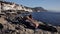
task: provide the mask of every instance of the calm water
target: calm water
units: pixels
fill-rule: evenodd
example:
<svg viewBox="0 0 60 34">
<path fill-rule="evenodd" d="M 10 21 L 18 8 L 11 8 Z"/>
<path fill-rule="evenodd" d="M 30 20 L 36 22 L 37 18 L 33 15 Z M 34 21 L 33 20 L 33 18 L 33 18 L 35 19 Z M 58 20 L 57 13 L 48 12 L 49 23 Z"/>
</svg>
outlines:
<svg viewBox="0 0 60 34">
<path fill-rule="evenodd" d="M 59 13 L 55 12 L 33 12 L 32 14 L 33 18 L 39 21 L 40 21 L 52 24 L 53 25 L 60 25 L 60 13 L 58 12 Z"/>
</svg>

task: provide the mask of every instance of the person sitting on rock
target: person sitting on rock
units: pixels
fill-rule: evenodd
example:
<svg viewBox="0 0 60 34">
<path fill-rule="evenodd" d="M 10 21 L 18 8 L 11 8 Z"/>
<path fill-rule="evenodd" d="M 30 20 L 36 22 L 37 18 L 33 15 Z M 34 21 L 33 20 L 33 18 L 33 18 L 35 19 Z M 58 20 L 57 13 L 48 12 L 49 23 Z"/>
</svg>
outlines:
<svg viewBox="0 0 60 34">
<path fill-rule="evenodd" d="M 33 23 L 33 25 L 36 29 L 39 25 L 39 23 L 35 20 L 33 19 L 31 15 L 29 15 L 28 17 L 27 15 L 27 20 L 29 20 L 32 25 Z"/>
<path fill-rule="evenodd" d="M 44 25 L 37 22 L 39 21 L 34 20 L 31 15 L 30 15 L 26 17 L 27 19 L 28 20 L 29 20 L 32 25 L 33 23 L 33 27 L 40 29 L 41 29 L 53 32 L 57 32 L 57 29 L 55 27 L 47 25 Z"/>
</svg>

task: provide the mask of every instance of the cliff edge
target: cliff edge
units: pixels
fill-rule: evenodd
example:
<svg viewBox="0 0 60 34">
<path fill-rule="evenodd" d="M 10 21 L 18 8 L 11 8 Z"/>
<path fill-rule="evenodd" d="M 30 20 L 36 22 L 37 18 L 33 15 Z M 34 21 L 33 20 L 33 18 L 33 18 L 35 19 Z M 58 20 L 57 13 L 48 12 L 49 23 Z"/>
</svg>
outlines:
<svg viewBox="0 0 60 34">
<path fill-rule="evenodd" d="M 44 11 L 48 11 L 44 9 L 45 8 L 39 7 L 35 7 L 33 8 L 21 5 L 17 4 L 13 2 L 12 2 L 0 1 L 0 5 L 1 9 L 0 7 L 1 12 L 3 10 L 22 10 L 30 12 L 37 12 Z"/>
</svg>

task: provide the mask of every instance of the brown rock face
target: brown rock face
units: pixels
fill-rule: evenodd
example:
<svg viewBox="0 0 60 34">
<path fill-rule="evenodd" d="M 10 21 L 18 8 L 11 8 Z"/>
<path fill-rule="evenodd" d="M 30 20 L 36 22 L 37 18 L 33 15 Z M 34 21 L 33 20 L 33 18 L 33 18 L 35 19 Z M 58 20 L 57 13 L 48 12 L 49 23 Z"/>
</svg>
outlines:
<svg viewBox="0 0 60 34">
<path fill-rule="evenodd" d="M 59 32 L 60 32 L 60 27 L 56 27 L 58 31 L 58 32 L 50 32 L 50 31 L 46 31 L 41 29 L 37 29 L 36 31 L 35 29 L 24 28 L 27 26 L 23 24 L 21 24 L 22 22 L 19 22 L 19 23 L 17 22 L 15 24 L 11 22 L 14 21 L 15 18 L 15 14 L 14 15 L 9 15 L 10 17 L 8 17 L 7 15 L 5 16 L 2 15 L 2 16 L 0 17 L 0 26 L 1 26 L 1 23 L 3 27 L 0 29 L 0 34 L 60 34 Z M 6 18 L 10 18 L 8 19 L 9 21 L 6 20 Z M 9 19 L 11 19 L 12 21 L 10 22 L 10 20 Z M 12 19 L 12 16 L 14 19 Z"/>
<path fill-rule="evenodd" d="M 17 4 L 12 2 L 0 1 L 0 10 L 3 10 L 1 11 L 6 10 L 22 10 L 30 12 L 37 12 L 46 11 L 48 10 L 43 9 L 45 8 L 39 7 L 34 7 L 34 8 L 21 5 Z"/>
</svg>

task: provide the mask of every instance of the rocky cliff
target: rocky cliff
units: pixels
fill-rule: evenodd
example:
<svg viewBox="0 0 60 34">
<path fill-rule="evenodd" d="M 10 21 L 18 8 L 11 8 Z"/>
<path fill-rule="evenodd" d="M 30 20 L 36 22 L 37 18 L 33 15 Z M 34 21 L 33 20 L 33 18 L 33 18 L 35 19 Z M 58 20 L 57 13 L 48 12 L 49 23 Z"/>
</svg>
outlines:
<svg viewBox="0 0 60 34">
<path fill-rule="evenodd" d="M 31 9 L 34 11 L 39 12 L 44 11 L 48 11 L 41 7 L 35 7 Z"/>
<path fill-rule="evenodd" d="M 0 9 L 3 10 L 22 10 L 30 12 L 34 12 L 33 11 L 37 12 L 40 11 L 38 12 L 43 11 L 48 11 L 46 10 L 41 7 L 36 7 L 34 8 L 28 7 L 21 5 L 15 3 L 3 1 L 0 1 L 0 4 L 1 8 Z"/>
<path fill-rule="evenodd" d="M 26 25 L 22 24 L 24 22 L 17 21 L 16 16 L 16 14 L 0 14 L 0 34 L 60 34 L 60 27 L 58 26 L 54 26 L 58 31 L 56 32 L 48 31 L 49 30 L 37 29 L 38 30 L 34 29 L 26 28 Z M 22 20 L 20 16 L 19 15 L 19 19 Z M 45 29 L 47 29 L 46 27 Z M 27 25 L 28 25 L 28 24 L 27 23 Z"/>
</svg>

